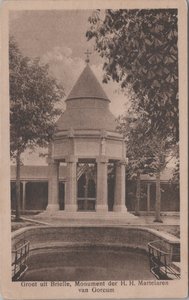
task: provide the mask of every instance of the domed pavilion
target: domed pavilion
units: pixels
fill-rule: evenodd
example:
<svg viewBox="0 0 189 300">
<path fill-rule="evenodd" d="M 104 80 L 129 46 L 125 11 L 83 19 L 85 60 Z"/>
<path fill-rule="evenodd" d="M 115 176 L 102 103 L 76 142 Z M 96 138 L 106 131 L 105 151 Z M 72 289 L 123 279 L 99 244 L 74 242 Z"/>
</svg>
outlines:
<svg viewBox="0 0 189 300">
<path fill-rule="evenodd" d="M 125 177 L 126 155 L 125 143 L 122 135 L 116 131 L 116 123 L 114 115 L 111 113 L 109 107 L 110 101 L 91 69 L 88 62 L 66 100 L 66 109 L 57 122 L 56 131 L 54 135 L 49 154 L 49 180 L 48 203 L 47 210 L 52 212 L 59 210 L 59 167 L 60 163 L 65 163 L 67 171 L 65 184 L 64 207 L 64 214 L 70 212 L 79 212 L 84 210 L 88 210 L 92 211 L 98 215 L 98 213 L 109 214 L 108 203 L 107 181 L 108 179 L 108 164 L 113 164 L 115 171 L 115 176 L 113 208 L 113 212 L 127 212 L 125 204 Z M 89 197 L 86 192 L 82 199 L 78 194 L 78 180 L 84 172 L 93 173 L 94 181 L 94 186 L 93 197 Z M 88 206 L 82 205 L 86 202 Z"/>
</svg>

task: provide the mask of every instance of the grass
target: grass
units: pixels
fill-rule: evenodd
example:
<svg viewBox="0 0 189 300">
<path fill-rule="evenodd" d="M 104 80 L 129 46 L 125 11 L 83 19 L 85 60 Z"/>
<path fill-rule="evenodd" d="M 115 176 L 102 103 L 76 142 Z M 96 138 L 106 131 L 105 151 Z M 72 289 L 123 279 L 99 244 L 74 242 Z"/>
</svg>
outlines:
<svg viewBox="0 0 189 300">
<path fill-rule="evenodd" d="M 11 230 L 12 232 L 17 230 L 21 228 L 27 227 L 32 225 L 34 225 L 29 222 L 22 221 L 24 222 L 20 221 L 22 222 L 11 222 Z"/>
<path fill-rule="evenodd" d="M 11 230 L 12 232 L 18 230 L 18 229 L 30 226 L 33 226 L 38 225 L 34 223 L 29 221 L 23 220 L 21 216 L 21 218 L 19 222 L 15 221 L 15 217 L 13 215 L 11 218 Z"/>
<path fill-rule="evenodd" d="M 165 231 L 177 237 L 178 238 L 180 238 L 180 229 L 178 225 L 178 227 L 174 226 L 171 227 L 170 225 L 170 228 L 169 228 Z"/>
</svg>

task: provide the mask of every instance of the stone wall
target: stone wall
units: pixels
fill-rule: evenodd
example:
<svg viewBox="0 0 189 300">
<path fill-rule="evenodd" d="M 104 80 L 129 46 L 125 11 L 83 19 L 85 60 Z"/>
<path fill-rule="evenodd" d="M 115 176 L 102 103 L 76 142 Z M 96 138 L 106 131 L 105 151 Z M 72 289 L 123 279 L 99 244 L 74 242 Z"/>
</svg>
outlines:
<svg viewBox="0 0 189 300">
<path fill-rule="evenodd" d="M 48 248 L 72 246 L 104 246 L 117 247 L 136 248 L 148 251 L 148 243 L 154 241 L 160 241 L 163 250 L 170 253 L 170 260 L 174 255 L 174 253 L 179 251 L 180 244 L 180 240 L 173 236 L 169 234 L 163 232 L 159 232 L 155 230 L 146 228 L 126 227 L 56 227 L 52 227 L 37 226 L 29 228 L 23 228 L 16 231 L 12 233 L 12 247 L 14 248 L 16 243 L 21 239 L 25 239 L 30 241 L 30 249 L 32 250 Z"/>
</svg>

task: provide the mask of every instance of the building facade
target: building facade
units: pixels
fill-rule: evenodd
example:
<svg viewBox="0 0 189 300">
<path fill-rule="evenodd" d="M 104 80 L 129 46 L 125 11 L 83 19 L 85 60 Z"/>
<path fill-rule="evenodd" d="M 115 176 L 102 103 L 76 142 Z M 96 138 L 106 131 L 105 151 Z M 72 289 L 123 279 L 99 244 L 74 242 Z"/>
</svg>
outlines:
<svg viewBox="0 0 189 300">
<path fill-rule="evenodd" d="M 22 211 L 42 211 L 46 210 L 48 203 L 48 166 L 21 166 L 21 207 Z M 179 191 L 176 186 L 170 183 L 170 176 L 169 172 L 165 172 L 162 176 L 161 185 L 161 212 L 179 212 L 180 201 L 179 200 Z M 146 175 L 141 175 L 141 193 L 139 209 L 141 213 L 148 214 L 153 213 L 155 209 L 155 191 L 156 187 L 154 178 Z M 78 208 L 82 210 L 90 211 L 93 205 L 94 191 L 94 182 L 88 186 L 88 198 L 92 199 L 89 205 L 79 198 L 85 199 L 85 175 L 84 173 L 79 177 L 77 186 L 78 190 Z M 125 203 L 129 212 L 135 212 L 136 194 L 136 181 L 130 181 L 126 180 L 126 196 Z M 66 167 L 61 165 L 59 175 L 59 209 L 64 210 L 65 185 L 66 179 Z M 11 207 L 14 211 L 16 203 L 16 192 L 15 188 L 16 174 L 16 170 L 14 166 L 11 166 Z M 111 212 L 113 209 L 113 200 L 115 180 L 108 173 L 108 208 Z"/>
</svg>

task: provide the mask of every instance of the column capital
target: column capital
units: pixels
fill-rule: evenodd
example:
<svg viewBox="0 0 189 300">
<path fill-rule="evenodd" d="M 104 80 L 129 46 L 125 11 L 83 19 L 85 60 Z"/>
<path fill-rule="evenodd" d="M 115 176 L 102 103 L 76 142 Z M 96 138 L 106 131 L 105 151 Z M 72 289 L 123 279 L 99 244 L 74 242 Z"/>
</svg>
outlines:
<svg viewBox="0 0 189 300">
<path fill-rule="evenodd" d="M 58 166 L 60 162 L 57 160 L 55 160 L 51 158 L 49 159 L 48 160 L 48 164 L 51 165 Z"/>
<path fill-rule="evenodd" d="M 126 166 L 127 162 L 127 160 L 125 159 L 121 159 L 123 160 L 116 161 L 116 165 L 118 166 L 122 166 L 122 165 Z"/>
<path fill-rule="evenodd" d="M 69 138 L 73 138 L 74 136 L 74 129 L 72 127 L 68 130 L 67 137 Z"/>
<path fill-rule="evenodd" d="M 68 163 L 74 163 L 78 162 L 78 158 L 77 157 L 73 155 L 70 155 L 65 157 L 65 162 Z"/>
<path fill-rule="evenodd" d="M 47 164 L 51 164 L 53 160 L 51 156 L 48 155 L 46 158 L 46 160 Z"/>
<path fill-rule="evenodd" d="M 107 138 L 107 131 L 103 130 L 101 130 L 101 138 L 103 139 Z"/>
<path fill-rule="evenodd" d="M 28 183 L 28 180 L 21 180 L 21 183 L 26 184 Z"/>
<path fill-rule="evenodd" d="M 108 158 L 105 156 L 100 156 L 96 158 L 96 162 L 99 163 L 108 163 Z"/>
</svg>

